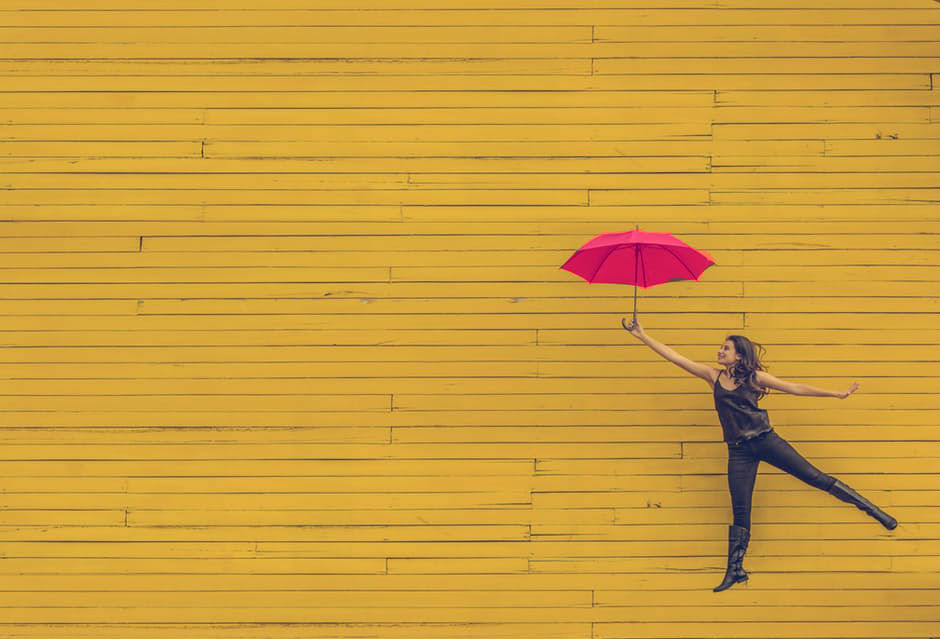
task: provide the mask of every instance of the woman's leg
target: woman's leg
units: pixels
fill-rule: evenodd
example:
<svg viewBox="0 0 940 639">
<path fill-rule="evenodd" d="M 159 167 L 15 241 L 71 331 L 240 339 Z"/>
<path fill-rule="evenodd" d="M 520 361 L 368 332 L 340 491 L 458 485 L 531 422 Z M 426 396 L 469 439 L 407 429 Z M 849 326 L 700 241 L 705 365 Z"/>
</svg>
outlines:
<svg viewBox="0 0 940 639">
<path fill-rule="evenodd" d="M 736 446 L 728 445 L 728 485 L 731 498 L 734 521 L 734 525 L 750 529 L 750 524 L 752 497 L 754 486 L 760 460 L 752 454 L 746 443 Z"/>
<path fill-rule="evenodd" d="M 713 591 L 720 592 L 739 582 L 747 581 L 748 576 L 742 565 L 750 536 L 750 516 L 752 492 L 760 460 L 754 457 L 746 445 L 736 446 L 728 445 L 728 482 L 731 495 L 734 520 L 728 531 L 728 555 L 726 572 L 722 581 Z"/>
<path fill-rule="evenodd" d="M 813 486 L 830 493 L 842 501 L 852 504 L 878 521 L 887 529 L 892 530 L 898 525 L 896 520 L 860 495 L 849 486 L 832 476 L 822 472 L 799 454 L 788 442 L 772 431 L 755 442 L 755 455 L 771 464 Z"/>
<path fill-rule="evenodd" d="M 784 439 L 774 431 L 772 431 L 754 442 L 754 453 L 761 459 L 811 485 L 822 490 L 828 491 L 837 479 L 823 472 L 812 464 L 801 455 Z"/>
</svg>

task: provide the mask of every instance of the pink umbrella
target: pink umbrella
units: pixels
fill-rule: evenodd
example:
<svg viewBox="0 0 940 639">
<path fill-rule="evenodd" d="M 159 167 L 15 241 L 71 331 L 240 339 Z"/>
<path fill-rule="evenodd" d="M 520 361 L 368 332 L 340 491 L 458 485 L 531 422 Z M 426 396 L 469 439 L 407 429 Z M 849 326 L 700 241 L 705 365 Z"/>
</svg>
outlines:
<svg viewBox="0 0 940 639">
<path fill-rule="evenodd" d="M 571 272 L 590 282 L 635 284 L 633 318 L 636 322 L 636 299 L 637 285 L 646 288 L 670 281 L 691 279 L 698 280 L 702 272 L 716 262 L 707 252 L 689 246 L 668 233 L 644 232 L 638 229 L 626 232 L 601 234 L 586 243 L 571 256 L 560 268 Z"/>
</svg>

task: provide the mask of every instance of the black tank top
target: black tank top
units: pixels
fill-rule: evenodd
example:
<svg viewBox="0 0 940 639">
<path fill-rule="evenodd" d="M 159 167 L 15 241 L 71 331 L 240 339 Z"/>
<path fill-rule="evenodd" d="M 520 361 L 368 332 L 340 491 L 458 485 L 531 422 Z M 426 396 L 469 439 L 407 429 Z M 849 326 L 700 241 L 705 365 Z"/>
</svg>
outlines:
<svg viewBox="0 0 940 639">
<path fill-rule="evenodd" d="M 731 392 L 721 386 L 720 381 L 721 374 L 726 371 L 720 371 L 714 386 L 714 397 L 715 405 L 723 430 L 724 442 L 737 442 L 755 437 L 760 434 L 772 430 L 766 410 L 758 408 L 757 403 L 758 392 L 745 383 Z"/>
</svg>

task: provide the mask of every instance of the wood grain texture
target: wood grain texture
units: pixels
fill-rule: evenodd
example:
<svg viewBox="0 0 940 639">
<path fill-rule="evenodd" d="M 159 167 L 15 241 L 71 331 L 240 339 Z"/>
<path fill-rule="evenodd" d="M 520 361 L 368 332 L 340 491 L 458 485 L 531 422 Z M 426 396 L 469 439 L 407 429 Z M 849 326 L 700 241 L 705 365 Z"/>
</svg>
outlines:
<svg viewBox="0 0 940 639">
<path fill-rule="evenodd" d="M 0 5 L 0 379 L 0 636 L 12 639 L 356 639 L 707 639 L 921 639 L 937 635 L 940 538 L 940 375 L 940 217 L 940 8 L 932 0 L 269 0 L 8 0 Z M 731 518 L 724 445 L 709 389 L 623 332 L 619 318 L 632 314 L 631 286 L 587 284 L 558 267 L 590 237 L 636 227 L 671 233 L 717 258 L 700 281 L 673 282 L 639 292 L 639 315 L 649 333 L 696 361 L 710 363 L 726 335 L 742 333 L 765 345 L 771 374 L 839 391 L 857 379 L 862 389 L 845 401 L 771 393 L 762 401 L 776 429 L 813 463 L 850 484 L 901 521 L 890 533 L 858 510 L 764 463 L 755 488 L 748 583 L 718 594 Z"/>
</svg>

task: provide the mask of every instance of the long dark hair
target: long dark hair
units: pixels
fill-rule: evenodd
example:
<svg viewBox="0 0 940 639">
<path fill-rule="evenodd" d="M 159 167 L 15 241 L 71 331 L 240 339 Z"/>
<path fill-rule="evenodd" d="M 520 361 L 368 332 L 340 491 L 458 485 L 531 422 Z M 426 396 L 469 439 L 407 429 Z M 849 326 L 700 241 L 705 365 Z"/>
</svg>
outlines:
<svg viewBox="0 0 940 639">
<path fill-rule="evenodd" d="M 748 384 L 750 388 L 758 393 L 758 400 L 770 392 L 770 388 L 762 387 L 757 381 L 756 371 L 763 371 L 768 369 L 761 361 L 765 351 L 763 346 L 742 335 L 728 335 L 725 340 L 733 342 L 736 353 L 741 356 L 731 369 L 731 375 L 738 384 Z"/>
</svg>

